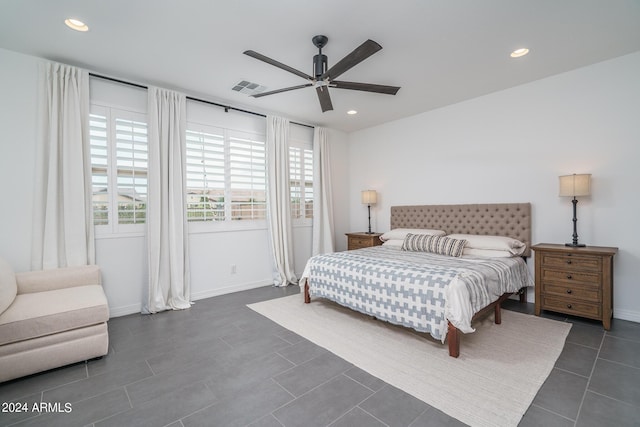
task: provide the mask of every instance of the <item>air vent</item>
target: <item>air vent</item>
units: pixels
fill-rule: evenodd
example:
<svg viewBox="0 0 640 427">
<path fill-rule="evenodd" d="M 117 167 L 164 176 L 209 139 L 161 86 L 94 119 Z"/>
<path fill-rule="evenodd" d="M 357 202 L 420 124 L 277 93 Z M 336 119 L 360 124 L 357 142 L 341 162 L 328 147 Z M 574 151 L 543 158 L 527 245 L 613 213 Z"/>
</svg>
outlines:
<svg viewBox="0 0 640 427">
<path fill-rule="evenodd" d="M 233 87 L 232 90 L 245 94 L 250 95 L 254 95 L 265 91 L 266 87 L 261 85 L 244 80 L 242 80 Z"/>
</svg>

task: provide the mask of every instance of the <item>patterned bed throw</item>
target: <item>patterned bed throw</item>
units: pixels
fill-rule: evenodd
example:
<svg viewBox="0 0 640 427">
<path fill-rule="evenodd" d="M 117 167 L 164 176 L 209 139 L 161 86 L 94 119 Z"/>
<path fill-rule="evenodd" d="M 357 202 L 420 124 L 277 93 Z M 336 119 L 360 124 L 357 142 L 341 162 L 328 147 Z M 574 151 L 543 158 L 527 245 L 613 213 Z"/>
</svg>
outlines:
<svg viewBox="0 0 640 427">
<path fill-rule="evenodd" d="M 506 292 L 516 292 L 523 287 L 533 286 L 533 281 L 525 263 L 520 257 L 508 258 L 451 257 L 424 252 L 408 252 L 392 247 L 379 246 L 375 247 L 315 256 L 309 260 L 300 282 L 302 287 L 308 279 L 310 295 L 325 298 L 352 309 L 392 323 L 412 328 L 418 331 L 428 333 L 433 337 L 444 342 L 446 337 L 448 320 L 464 333 L 472 332 L 471 319 L 475 313 L 497 299 Z"/>
</svg>

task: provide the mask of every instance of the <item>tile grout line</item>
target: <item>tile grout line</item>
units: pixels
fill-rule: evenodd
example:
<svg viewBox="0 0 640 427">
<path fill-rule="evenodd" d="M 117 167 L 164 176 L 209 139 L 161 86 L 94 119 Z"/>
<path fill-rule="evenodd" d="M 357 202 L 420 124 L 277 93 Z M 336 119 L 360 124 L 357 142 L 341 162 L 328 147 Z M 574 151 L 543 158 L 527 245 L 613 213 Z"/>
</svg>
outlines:
<svg viewBox="0 0 640 427">
<path fill-rule="evenodd" d="M 334 424 L 343 417 L 357 407 L 358 408 L 370 415 L 375 419 L 381 422 L 385 425 L 387 426 L 389 425 L 378 419 L 378 418 L 361 408 L 360 405 L 373 396 L 376 392 L 374 392 L 355 405 L 347 410 L 347 411 L 340 415 L 334 420 L 328 424 L 327 423 L 327 427 L 328 427 Z M 352 379 L 343 373 L 341 375 L 345 376 L 347 378 Z M 388 386 L 386 386 L 386 384 L 381 390 Z"/>
<path fill-rule="evenodd" d="M 296 400 L 301 398 L 322 386 L 341 376 L 355 382 L 360 385 L 360 383 L 354 380 L 345 374 L 346 370 L 345 370 L 327 380 L 307 391 L 299 396 L 294 395 L 281 385 L 272 377 L 270 379 L 272 380 L 282 388 L 294 397 L 294 399 L 288 402 L 273 410 L 271 413 L 282 425 L 282 421 L 276 417 L 275 412 L 280 409 L 288 405 L 292 402 Z M 368 396 L 356 405 L 353 406 L 355 407 L 359 405 L 375 393 L 371 389 L 372 394 Z M 348 411 L 341 415 L 335 420 L 333 420 L 330 424 L 334 422 L 348 412 L 354 408 L 353 407 Z"/>
<path fill-rule="evenodd" d="M 604 398 L 618 402 L 622 404 L 637 408 L 640 408 L 640 406 L 639 405 L 635 405 L 628 402 L 623 401 L 607 395 L 590 390 L 589 392 Z"/>
<path fill-rule="evenodd" d="M 275 413 L 276 411 L 284 407 L 297 399 L 297 397 L 274 379 L 274 377 L 270 377 L 269 379 L 285 392 L 292 396 L 293 399 L 290 401 L 285 403 L 277 408 L 276 408 L 267 414 L 257 419 L 265 418 L 264 417 L 270 414 L 281 426 L 285 427 L 281 420 L 276 417 Z M 246 425 L 248 426 L 258 420 L 252 420 L 249 424 Z"/>
<path fill-rule="evenodd" d="M 274 377 L 270 377 L 269 380 L 270 380 L 276 385 L 280 388 L 287 393 L 292 396 L 293 400 L 296 400 L 297 398 L 293 393 L 288 390 L 276 380 L 275 379 Z M 273 410 L 272 412 L 274 412 L 277 410 L 290 403 L 292 401 L 290 401 Z"/>
<path fill-rule="evenodd" d="M 597 352 L 591 371 L 588 378 L 578 410 L 576 414 L 576 418 L 574 422 L 574 427 L 575 427 L 580 416 L 585 399 L 588 392 L 591 379 L 595 370 L 604 341 L 607 336 L 607 331 L 605 331 L 601 339 L 600 345 Z"/>
<path fill-rule="evenodd" d="M 561 368 L 554 366 L 553 369 L 567 373 L 577 376 L 581 378 L 584 378 L 588 380 L 591 377 L 577 373 L 563 368 Z"/>
<path fill-rule="evenodd" d="M 182 420 L 187 418 L 198 413 L 218 404 L 221 402 L 221 399 L 218 399 L 213 391 L 208 385 L 206 380 L 202 380 L 204 381 L 200 381 L 205 387 L 212 395 L 215 399 L 212 403 L 196 410 L 190 413 L 183 416 L 176 421 L 179 421 L 184 427 L 184 423 L 182 421 Z"/>
<path fill-rule="evenodd" d="M 613 364 L 625 367 L 636 370 L 640 370 L 640 367 L 626 364 L 618 361 L 609 359 L 602 357 L 601 360 L 606 361 Z"/>
<path fill-rule="evenodd" d="M 577 416 L 576 419 L 576 420 L 570 418 L 565 415 L 560 414 L 547 408 L 541 406 L 537 404 L 532 403 L 531 406 L 534 406 L 544 411 L 552 414 L 567 420 L 574 423 L 574 425 L 577 420 Z"/>
<path fill-rule="evenodd" d="M 130 407 L 130 408 L 127 409 L 119 412 L 114 413 L 106 417 L 104 417 L 100 419 L 94 420 L 91 425 L 94 427 L 96 423 L 99 423 L 121 414 L 125 413 L 134 409 L 130 398 L 125 386 L 123 386 L 124 391 L 129 403 Z"/>
<path fill-rule="evenodd" d="M 426 404 L 429 406 L 423 411 L 415 418 L 409 423 L 408 427 L 412 427 L 413 424 L 428 411 L 432 409 L 437 409 L 431 406 L 432 405 Z M 424 403 L 426 403 L 425 401 Z"/>
<path fill-rule="evenodd" d="M 362 383 L 356 379 L 352 377 L 347 374 L 348 370 L 344 372 L 343 371 L 343 375 L 352 380 L 358 384 L 373 392 L 374 393 L 376 393 L 378 390 L 375 390 Z M 383 385 L 383 387 L 379 389 L 380 390 L 385 387 Z M 377 377 L 374 378 L 378 379 Z"/>
</svg>

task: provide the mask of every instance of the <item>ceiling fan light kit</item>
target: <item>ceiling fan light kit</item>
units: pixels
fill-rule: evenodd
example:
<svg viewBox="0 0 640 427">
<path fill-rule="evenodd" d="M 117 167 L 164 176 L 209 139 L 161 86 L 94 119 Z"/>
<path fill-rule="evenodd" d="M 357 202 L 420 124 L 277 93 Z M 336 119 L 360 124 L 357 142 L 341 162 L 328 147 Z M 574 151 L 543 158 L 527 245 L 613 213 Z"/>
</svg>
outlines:
<svg viewBox="0 0 640 427">
<path fill-rule="evenodd" d="M 400 87 L 354 82 L 339 81 L 333 80 L 383 48 L 373 40 L 367 40 L 329 69 L 327 56 L 322 53 L 322 48 L 328 43 L 328 38 L 323 35 L 317 35 L 312 38 L 313 44 L 319 49 L 319 53 L 313 57 L 313 77 L 307 74 L 275 60 L 251 50 L 246 50 L 244 54 L 279 68 L 310 81 L 308 83 L 275 90 L 251 95 L 256 98 L 313 86 L 316 90 L 322 112 L 333 110 L 333 107 L 328 88 L 333 88 L 355 90 L 392 95 L 397 93 Z"/>
</svg>

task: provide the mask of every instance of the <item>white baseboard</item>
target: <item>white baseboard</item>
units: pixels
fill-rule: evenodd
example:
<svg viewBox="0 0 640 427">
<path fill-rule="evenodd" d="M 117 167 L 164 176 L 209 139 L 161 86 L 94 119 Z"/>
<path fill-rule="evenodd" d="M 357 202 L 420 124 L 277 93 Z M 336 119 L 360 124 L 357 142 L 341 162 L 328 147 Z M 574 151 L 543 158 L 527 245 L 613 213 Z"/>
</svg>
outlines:
<svg viewBox="0 0 640 427">
<path fill-rule="evenodd" d="M 272 282 L 268 281 L 260 281 L 258 282 L 254 282 L 230 286 L 208 290 L 196 293 L 191 296 L 192 301 L 218 296 L 231 293 L 272 285 Z M 133 314 L 140 313 L 142 305 L 143 304 L 140 303 L 117 307 L 110 307 L 110 318 L 117 317 Z"/>
<path fill-rule="evenodd" d="M 140 313 L 141 311 L 141 303 L 133 304 L 125 306 L 117 307 L 110 307 L 110 318 L 123 316 L 131 314 Z"/>
<path fill-rule="evenodd" d="M 192 300 L 194 301 L 236 292 L 272 285 L 271 281 L 261 281 L 236 285 L 203 291 L 192 295 Z M 141 303 L 119 307 L 110 308 L 110 317 L 118 317 L 141 312 Z M 614 309 L 614 318 L 624 320 L 640 323 L 640 311 L 618 309 Z M 527 302 L 531 303 L 535 303 L 535 297 L 534 288 L 529 288 L 527 295 Z M 512 296 L 511 299 L 518 299 L 518 296 Z"/>
<path fill-rule="evenodd" d="M 260 281 L 258 282 L 254 282 L 241 284 L 219 288 L 203 291 L 196 293 L 191 296 L 192 301 L 194 301 L 217 296 L 247 290 L 268 286 L 274 283 L 270 281 Z"/>
<path fill-rule="evenodd" d="M 617 319 L 625 320 L 640 323 L 640 311 L 628 310 L 618 309 L 614 309 L 613 317 Z"/>
</svg>

